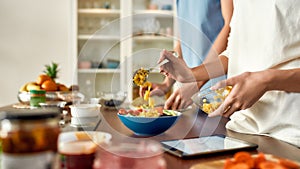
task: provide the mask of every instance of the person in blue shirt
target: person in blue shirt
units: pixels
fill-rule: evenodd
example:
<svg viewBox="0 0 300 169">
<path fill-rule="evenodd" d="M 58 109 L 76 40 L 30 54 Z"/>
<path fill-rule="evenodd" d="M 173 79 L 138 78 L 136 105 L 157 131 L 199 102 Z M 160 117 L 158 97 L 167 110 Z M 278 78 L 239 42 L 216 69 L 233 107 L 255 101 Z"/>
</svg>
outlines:
<svg viewBox="0 0 300 169">
<path fill-rule="evenodd" d="M 195 67 L 216 57 L 223 51 L 226 49 L 228 36 L 230 31 L 229 24 L 233 10 L 232 0 L 177 0 L 177 20 L 179 28 L 179 36 L 174 38 L 178 39 L 176 44 L 174 50 L 178 55 L 178 57 L 184 60 L 188 67 Z M 202 82 L 182 84 L 174 90 L 170 96 L 166 101 L 164 107 L 166 109 L 172 109 L 174 110 L 186 108 L 193 103 L 190 97 L 194 94 L 207 82 L 205 81 L 200 81 Z M 164 81 L 161 84 L 153 83 L 150 96 L 162 96 L 172 89 L 175 82 L 173 79 L 166 77 Z M 140 88 L 140 95 L 142 95 L 146 89 Z M 205 85 L 213 85 L 209 83 Z"/>
</svg>

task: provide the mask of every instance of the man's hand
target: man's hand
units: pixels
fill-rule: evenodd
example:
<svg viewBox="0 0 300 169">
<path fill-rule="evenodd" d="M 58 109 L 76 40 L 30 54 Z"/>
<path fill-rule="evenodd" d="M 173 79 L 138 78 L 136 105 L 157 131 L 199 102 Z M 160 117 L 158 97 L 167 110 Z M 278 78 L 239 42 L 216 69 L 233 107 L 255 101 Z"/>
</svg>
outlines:
<svg viewBox="0 0 300 169">
<path fill-rule="evenodd" d="M 212 89 L 213 90 L 226 86 L 233 86 L 232 90 L 218 109 L 209 115 L 210 117 L 220 115 L 227 117 L 231 116 L 235 111 L 243 110 L 249 108 L 261 98 L 267 90 L 267 84 L 265 78 L 266 80 L 267 74 L 263 71 L 259 72 L 246 72 L 239 75 L 220 82 L 213 86 Z"/>
</svg>

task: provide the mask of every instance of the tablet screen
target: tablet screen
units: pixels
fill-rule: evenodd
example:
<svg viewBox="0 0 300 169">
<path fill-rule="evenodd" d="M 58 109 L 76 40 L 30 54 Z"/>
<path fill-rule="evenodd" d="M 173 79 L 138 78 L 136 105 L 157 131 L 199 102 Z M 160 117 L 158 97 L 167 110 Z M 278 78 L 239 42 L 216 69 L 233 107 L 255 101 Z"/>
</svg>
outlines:
<svg viewBox="0 0 300 169">
<path fill-rule="evenodd" d="M 244 149 L 251 148 L 255 148 L 258 146 L 257 145 L 240 140 L 228 137 L 224 137 L 216 135 L 217 136 L 213 136 L 194 138 L 189 139 L 175 140 L 163 141 L 161 142 L 165 150 L 174 154 L 178 156 L 190 156 L 195 155 L 208 154 L 218 152 L 222 152 L 226 151 Z"/>
</svg>

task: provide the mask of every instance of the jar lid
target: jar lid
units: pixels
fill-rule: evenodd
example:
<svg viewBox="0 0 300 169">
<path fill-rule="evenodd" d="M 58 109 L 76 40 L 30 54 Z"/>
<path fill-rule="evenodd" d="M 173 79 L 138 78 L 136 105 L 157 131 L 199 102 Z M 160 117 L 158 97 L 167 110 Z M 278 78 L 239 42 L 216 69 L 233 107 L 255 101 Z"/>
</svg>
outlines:
<svg viewBox="0 0 300 169">
<path fill-rule="evenodd" d="M 28 109 L 23 109 L 9 108 L 1 112 L 0 113 L 0 120 L 6 119 L 13 120 L 35 120 L 51 118 L 55 118 L 59 116 L 60 115 L 60 111 L 59 108 L 46 108 Z"/>
<path fill-rule="evenodd" d="M 30 90 L 30 93 L 33 94 L 46 94 L 46 91 L 44 90 Z"/>
</svg>

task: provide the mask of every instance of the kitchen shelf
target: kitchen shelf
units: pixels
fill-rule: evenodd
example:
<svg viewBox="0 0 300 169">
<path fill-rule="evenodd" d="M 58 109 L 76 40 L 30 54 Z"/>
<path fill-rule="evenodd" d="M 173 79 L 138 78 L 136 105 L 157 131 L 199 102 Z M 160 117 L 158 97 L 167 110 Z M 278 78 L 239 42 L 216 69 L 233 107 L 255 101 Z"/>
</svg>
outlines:
<svg viewBox="0 0 300 169">
<path fill-rule="evenodd" d="M 78 69 L 78 73 L 120 73 L 120 69 Z"/>
<path fill-rule="evenodd" d="M 103 0 L 92 1 L 82 0 L 76 0 L 77 4 L 73 6 L 76 17 L 74 21 L 76 29 L 74 32 L 74 38 L 76 38 L 77 58 L 77 63 L 84 61 L 93 63 L 103 64 L 103 69 L 96 66 L 86 69 L 77 68 L 77 77 L 78 84 L 81 88 L 81 92 L 89 97 L 100 91 L 118 90 L 128 92 L 128 101 L 132 101 L 136 95 L 132 82 L 133 70 L 139 67 L 147 67 L 149 65 L 155 65 L 159 55 L 160 49 L 171 49 L 174 45 L 174 40 L 172 35 L 175 30 L 175 20 L 176 10 L 160 10 L 161 8 L 154 10 L 147 9 L 151 0 L 110 0 L 111 9 L 98 8 L 109 1 Z M 149 78 L 151 81 L 159 83 L 163 81 L 164 77 L 156 69 Z M 116 69 L 108 68 L 108 60 L 114 60 L 120 63 Z M 157 4 L 159 8 L 161 3 L 167 3 L 158 1 Z M 176 0 L 172 0 L 172 5 L 176 4 Z M 90 2 L 97 2 L 97 5 Z"/>
<path fill-rule="evenodd" d="M 139 42 L 155 41 L 160 41 L 169 42 L 171 43 L 173 41 L 172 36 L 168 36 L 170 37 L 166 36 L 152 35 L 142 35 L 140 36 L 134 36 L 133 39 L 134 41 Z"/>
<path fill-rule="evenodd" d="M 112 41 L 119 40 L 120 38 L 119 36 L 115 36 L 111 35 L 113 36 L 107 35 L 85 35 L 81 34 L 83 35 L 78 35 L 78 40 L 101 40 Z"/>
<path fill-rule="evenodd" d="M 173 18 L 174 12 L 169 10 L 134 10 L 133 14 L 146 14 L 144 15 L 148 14 L 152 16 L 159 17 Z"/>
<path fill-rule="evenodd" d="M 120 10 L 114 9 L 96 9 L 90 8 L 88 9 L 78 9 L 78 14 L 93 14 L 102 15 L 115 17 L 119 17 L 120 13 Z"/>
</svg>

